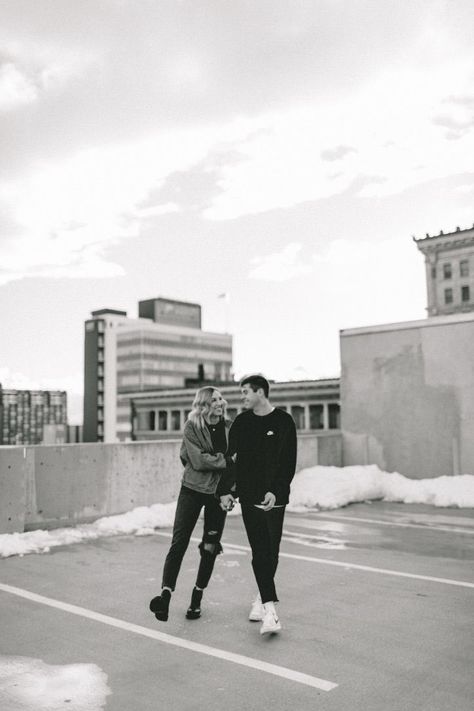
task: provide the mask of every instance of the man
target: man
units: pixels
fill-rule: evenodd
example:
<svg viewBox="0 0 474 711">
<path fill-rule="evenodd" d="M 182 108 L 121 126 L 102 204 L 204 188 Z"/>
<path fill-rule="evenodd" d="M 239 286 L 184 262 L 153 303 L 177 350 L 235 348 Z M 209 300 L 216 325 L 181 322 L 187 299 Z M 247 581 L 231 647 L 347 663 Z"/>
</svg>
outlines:
<svg viewBox="0 0 474 711">
<path fill-rule="evenodd" d="M 259 593 L 251 608 L 249 620 L 262 620 L 261 634 L 277 632 L 282 628 L 274 605 L 278 600 L 274 579 L 277 566 L 286 504 L 289 500 L 290 484 L 295 473 L 297 444 L 295 423 L 287 412 L 272 406 L 269 400 L 269 383 L 262 375 L 250 375 L 240 382 L 244 411 L 237 416 L 230 430 L 228 455 L 235 456 L 236 495 L 240 501 L 243 520 L 252 553 L 252 565 Z M 222 508 L 232 504 L 233 497 L 227 494 L 221 497 Z"/>
</svg>

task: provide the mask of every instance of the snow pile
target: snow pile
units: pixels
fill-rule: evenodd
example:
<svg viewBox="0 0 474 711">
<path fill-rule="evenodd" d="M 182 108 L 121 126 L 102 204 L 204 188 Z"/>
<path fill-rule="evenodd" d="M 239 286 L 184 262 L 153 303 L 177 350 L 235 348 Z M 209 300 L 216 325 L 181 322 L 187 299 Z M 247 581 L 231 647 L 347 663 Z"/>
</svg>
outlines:
<svg viewBox="0 0 474 711">
<path fill-rule="evenodd" d="M 49 665 L 39 659 L 23 657 L 0 657 L 0 696 L 1 708 L 10 711 L 24 711 L 29 708 L 38 711 L 58 711 L 66 708 L 70 711 L 99 711 L 105 707 L 107 695 L 112 692 L 107 685 L 107 676 L 96 664 Z"/>
<path fill-rule="evenodd" d="M 168 504 L 155 504 L 149 507 L 138 507 L 127 513 L 101 518 L 91 524 L 85 524 L 72 528 L 60 528 L 49 531 L 39 530 L 23 533 L 4 534 L 0 536 L 0 558 L 37 552 L 49 552 L 50 548 L 90 540 L 122 534 L 148 535 L 152 534 L 155 528 L 167 528 L 173 525 L 176 506 L 176 501 Z"/>
<path fill-rule="evenodd" d="M 305 508 L 335 509 L 353 502 L 381 499 L 385 501 L 395 502 L 428 504 L 440 507 L 456 507 L 463 508 L 474 507 L 474 475 L 446 476 L 421 480 L 410 479 L 398 473 L 389 473 L 382 471 L 375 465 L 366 466 L 330 467 L 316 466 L 302 470 L 296 474 L 292 484 L 289 510 L 300 511 Z"/>
</svg>

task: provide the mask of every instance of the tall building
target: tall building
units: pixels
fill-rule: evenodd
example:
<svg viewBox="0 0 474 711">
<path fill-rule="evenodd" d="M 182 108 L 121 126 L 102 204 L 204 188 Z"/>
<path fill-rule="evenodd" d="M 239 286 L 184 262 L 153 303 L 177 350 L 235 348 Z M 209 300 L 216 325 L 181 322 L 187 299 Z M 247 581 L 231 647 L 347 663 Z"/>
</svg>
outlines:
<svg viewBox="0 0 474 711">
<path fill-rule="evenodd" d="M 427 308 L 428 316 L 433 316 L 474 311 L 474 227 L 462 230 L 458 227 L 455 232 L 445 234 L 441 231 L 439 235 L 433 236 L 427 234 L 425 238 L 419 239 L 413 238 L 418 248 L 425 255 L 427 294 L 428 304 Z"/>
<path fill-rule="evenodd" d="M 131 409 L 130 394 L 143 391 L 184 387 L 186 380 L 200 374 L 219 381 L 231 379 L 232 359 L 232 335 L 208 332 L 201 330 L 201 305 L 161 298 L 139 301 L 139 318 L 128 318 L 126 312 L 113 309 L 103 309 L 92 312 L 92 318 L 85 322 L 84 428 L 83 435 L 85 442 L 103 442 L 126 441 L 131 439 Z"/>
<path fill-rule="evenodd" d="M 41 444 L 45 442 L 58 443 L 65 442 L 67 437 L 67 393 L 63 391 L 39 391 L 8 389 L 3 389 L 0 384 L 0 445 L 16 445 L 20 444 L 31 445 Z"/>
</svg>

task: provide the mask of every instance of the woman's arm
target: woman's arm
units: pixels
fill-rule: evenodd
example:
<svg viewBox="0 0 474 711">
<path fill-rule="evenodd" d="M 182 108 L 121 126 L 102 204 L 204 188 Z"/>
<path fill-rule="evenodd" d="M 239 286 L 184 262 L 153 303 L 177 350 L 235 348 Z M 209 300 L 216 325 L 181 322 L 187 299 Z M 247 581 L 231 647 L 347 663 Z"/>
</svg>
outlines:
<svg viewBox="0 0 474 711">
<path fill-rule="evenodd" d="M 192 423 L 188 421 L 185 426 L 183 437 L 187 457 L 192 467 L 196 471 L 210 471 L 217 470 L 222 471 L 226 466 L 226 461 L 223 453 L 219 453 L 215 454 L 205 451 Z"/>
</svg>

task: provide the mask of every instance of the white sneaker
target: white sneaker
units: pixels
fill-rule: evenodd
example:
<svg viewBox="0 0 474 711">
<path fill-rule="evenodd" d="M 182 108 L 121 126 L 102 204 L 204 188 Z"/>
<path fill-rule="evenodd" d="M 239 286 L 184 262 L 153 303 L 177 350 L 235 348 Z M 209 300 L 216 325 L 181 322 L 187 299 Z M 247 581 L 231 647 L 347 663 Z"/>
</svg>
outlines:
<svg viewBox="0 0 474 711">
<path fill-rule="evenodd" d="M 249 621 L 262 621 L 264 614 L 264 610 L 260 595 L 258 595 L 253 602 L 251 609 L 249 613 Z"/>
<path fill-rule="evenodd" d="M 282 627 L 276 612 L 270 611 L 266 611 L 262 619 L 263 623 L 260 629 L 260 634 L 271 633 L 276 633 L 280 631 Z"/>
</svg>

